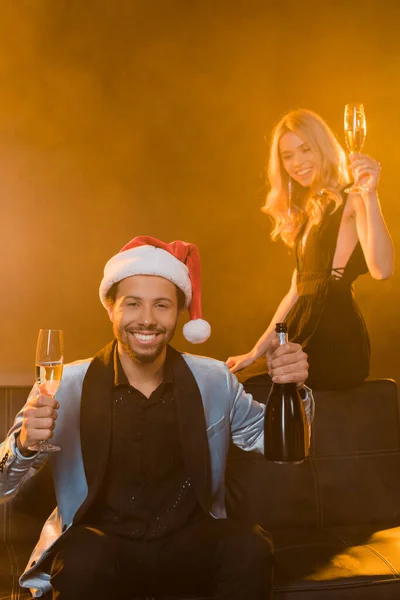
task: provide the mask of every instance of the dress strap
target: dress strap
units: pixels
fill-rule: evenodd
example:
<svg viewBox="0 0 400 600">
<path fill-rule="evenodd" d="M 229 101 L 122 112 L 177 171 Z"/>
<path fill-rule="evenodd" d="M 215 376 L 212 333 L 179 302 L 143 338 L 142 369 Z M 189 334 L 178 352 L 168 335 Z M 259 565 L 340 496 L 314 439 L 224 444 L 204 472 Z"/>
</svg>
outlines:
<svg viewBox="0 0 400 600">
<path fill-rule="evenodd" d="M 332 268 L 332 276 L 335 280 L 339 280 L 343 279 L 344 274 L 345 270 L 345 267 L 338 267 L 336 268 Z"/>
</svg>

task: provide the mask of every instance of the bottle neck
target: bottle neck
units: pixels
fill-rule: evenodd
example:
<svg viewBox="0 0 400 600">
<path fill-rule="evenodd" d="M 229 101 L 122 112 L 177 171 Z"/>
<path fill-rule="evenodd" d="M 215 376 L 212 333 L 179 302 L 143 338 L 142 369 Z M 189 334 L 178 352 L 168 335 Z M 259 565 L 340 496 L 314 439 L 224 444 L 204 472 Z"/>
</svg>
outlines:
<svg viewBox="0 0 400 600">
<path fill-rule="evenodd" d="M 285 389 L 286 391 L 296 387 L 296 384 L 290 383 L 278 383 L 274 382 L 273 386 L 276 391 L 278 391 L 278 393 L 283 393 Z M 286 331 L 277 331 L 277 336 L 279 343 L 279 345 L 283 345 L 287 343 L 288 343 L 288 332 Z"/>
<path fill-rule="evenodd" d="M 279 345 L 283 345 L 287 343 L 288 343 L 288 333 L 286 332 L 279 332 L 278 331 L 277 336 L 279 343 Z"/>
<path fill-rule="evenodd" d="M 296 383 L 292 382 L 283 383 L 273 382 L 273 386 L 274 390 L 282 391 L 285 390 L 285 391 L 290 390 L 295 390 L 297 393 L 297 387 Z"/>
</svg>

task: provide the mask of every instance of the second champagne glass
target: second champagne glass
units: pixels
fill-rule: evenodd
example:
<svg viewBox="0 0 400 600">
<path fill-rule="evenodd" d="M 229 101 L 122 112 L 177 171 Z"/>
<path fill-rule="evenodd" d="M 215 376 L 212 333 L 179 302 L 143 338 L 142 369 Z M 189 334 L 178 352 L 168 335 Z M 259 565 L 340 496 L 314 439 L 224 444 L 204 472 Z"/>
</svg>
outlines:
<svg viewBox="0 0 400 600">
<path fill-rule="evenodd" d="M 47 395 L 54 397 L 59 387 L 61 380 L 63 368 L 63 331 L 52 329 L 40 329 L 37 342 L 35 366 L 37 384 L 44 387 Z M 28 449 L 43 452 L 53 452 L 61 450 L 58 446 L 52 445 L 48 440 L 43 440 Z"/>
<path fill-rule="evenodd" d="M 366 118 L 363 104 L 348 104 L 345 107 L 344 122 L 345 143 L 350 154 L 361 152 L 365 141 L 366 133 Z M 368 191 L 368 189 L 362 186 L 355 181 L 352 186 L 343 190 L 347 193 L 350 193 Z"/>
</svg>

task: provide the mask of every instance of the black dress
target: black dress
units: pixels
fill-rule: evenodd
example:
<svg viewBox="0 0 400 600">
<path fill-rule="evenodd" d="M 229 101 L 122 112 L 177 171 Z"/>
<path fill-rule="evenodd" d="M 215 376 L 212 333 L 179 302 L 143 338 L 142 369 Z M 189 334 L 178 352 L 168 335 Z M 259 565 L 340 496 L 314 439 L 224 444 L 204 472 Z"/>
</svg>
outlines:
<svg viewBox="0 0 400 600">
<path fill-rule="evenodd" d="M 359 241 L 356 246 L 345 268 L 332 269 L 338 235 L 345 204 L 344 202 L 333 214 L 328 207 L 320 224 L 310 229 L 303 253 L 300 233 L 296 246 L 296 255 L 298 275 L 297 280 L 298 299 L 288 314 L 285 320 L 288 326 L 290 340 L 301 344 L 308 355 L 309 373 L 307 384 L 314 389 L 342 389 L 362 383 L 369 374 L 370 346 L 368 334 L 364 320 L 354 299 L 353 283 L 359 275 L 369 272 Z M 266 372 L 265 358 L 262 358 L 238 373 L 240 380 L 247 383 L 254 375 L 258 378 Z"/>
</svg>

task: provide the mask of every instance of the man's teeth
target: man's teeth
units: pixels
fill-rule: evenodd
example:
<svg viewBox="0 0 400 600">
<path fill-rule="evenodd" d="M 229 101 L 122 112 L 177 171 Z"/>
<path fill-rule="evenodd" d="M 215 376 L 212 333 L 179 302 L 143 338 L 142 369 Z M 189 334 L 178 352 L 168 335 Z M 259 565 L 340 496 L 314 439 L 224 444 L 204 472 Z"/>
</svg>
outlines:
<svg viewBox="0 0 400 600">
<path fill-rule="evenodd" d="M 139 340 L 140 341 L 150 341 L 156 338 L 157 334 L 144 334 L 134 333 L 135 338 Z"/>
</svg>

